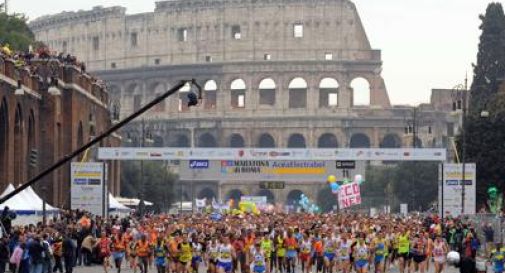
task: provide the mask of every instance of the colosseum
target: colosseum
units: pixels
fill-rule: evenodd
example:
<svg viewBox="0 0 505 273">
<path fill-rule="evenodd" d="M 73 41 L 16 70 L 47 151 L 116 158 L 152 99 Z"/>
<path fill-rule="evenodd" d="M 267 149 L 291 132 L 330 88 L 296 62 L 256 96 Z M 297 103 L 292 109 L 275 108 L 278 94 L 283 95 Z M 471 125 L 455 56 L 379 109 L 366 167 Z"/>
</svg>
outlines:
<svg viewBox="0 0 505 273">
<path fill-rule="evenodd" d="M 157 2 L 154 12 L 127 15 L 124 7 L 97 7 L 87 11 L 67 12 L 39 18 L 30 23 L 37 39 L 58 51 L 75 55 L 85 62 L 87 70 L 106 80 L 111 98 L 123 118 L 182 79 L 197 79 L 204 88 L 204 98 L 201 107 L 187 108 L 186 87 L 177 95 L 156 106 L 144 117 L 145 126 L 154 138 L 153 146 L 178 147 L 286 147 L 294 148 L 317 147 L 445 147 L 457 126 L 457 117 L 450 114 L 452 103 L 450 90 L 433 90 L 431 103 L 413 107 L 391 105 L 384 80 L 381 75 L 382 66 L 381 51 L 372 48 L 354 3 L 348 0 L 172 0 Z M 279 202 L 285 202 L 301 192 L 315 198 L 324 186 L 321 182 L 287 184 L 284 191 L 271 192 L 259 189 L 255 183 L 231 181 L 196 182 L 184 188 L 184 198 L 218 196 L 223 198 L 243 194 L 267 194 Z M 142 122 L 136 121 L 123 130 L 124 139 L 134 140 L 123 145 L 139 146 L 141 137 Z"/>
</svg>

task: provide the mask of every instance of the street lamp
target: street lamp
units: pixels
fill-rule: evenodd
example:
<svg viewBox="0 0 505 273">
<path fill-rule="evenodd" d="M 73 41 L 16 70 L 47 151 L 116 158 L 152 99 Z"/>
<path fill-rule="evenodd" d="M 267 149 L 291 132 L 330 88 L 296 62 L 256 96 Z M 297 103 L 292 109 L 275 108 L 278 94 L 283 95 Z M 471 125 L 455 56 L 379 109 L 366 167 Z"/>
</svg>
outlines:
<svg viewBox="0 0 505 273">
<path fill-rule="evenodd" d="M 144 201 L 145 196 L 144 191 L 145 191 L 144 170 L 144 162 L 142 159 L 140 162 L 140 173 L 141 171 L 140 186 L 139 197 L 140 201 L 139 202 L 139 213 L 141 218 L 144 215 L 145 211 L 145 199 Z M 141 136 L 140 147 L 145 147 L 146 143 L 150 143 L 150 144 L 154 142 L 151 136 L 151 134 L 149 130 L 146 131 L 145 125 L 145 121 L 146 120 L 142 119 L 141 124 Z"/>
<path fill-rule="evenodd" d="M 468 94 L 467 85 L 467 81 L 465 78 L 465 84 L 460 84 L 456 86 L 452 89 L 451 95 L 453 102 L 453 111 L 461 110 L 462 113 L 461 118 L 461 162 L 462 166 L 461 179 L 461 215 L 463 216 L 465 209 L 465 184 L 466 174 L 465 169 L 466 157 L 466 142 L 465 125 L 467 110 L 467 98 Z M 484 110 L 482 114 L 486 115 Z M 489 115 L 489 113 L 486 114 Z"/>
</svg>

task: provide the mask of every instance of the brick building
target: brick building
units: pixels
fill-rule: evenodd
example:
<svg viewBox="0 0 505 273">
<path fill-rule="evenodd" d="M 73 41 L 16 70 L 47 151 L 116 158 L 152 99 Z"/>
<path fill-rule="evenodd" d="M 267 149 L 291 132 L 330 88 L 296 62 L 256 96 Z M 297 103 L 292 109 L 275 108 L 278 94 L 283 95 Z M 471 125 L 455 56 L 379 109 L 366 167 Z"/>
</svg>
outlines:
<svg viewBox="0 0 505 273">
<path fill-rule="evenodd" d="M 108 108 L 108 95 L 105 89 L 87 74 L 83 74 L 77 67 L 64 64 L 55 59 L 34 60 L 31 65 L 31 70 L 26 67 L 16 67 L 14 62 L 7 58 L 0 57 L 0 191 L 10 183 L 18 185 L 23 183 L 88 141 L 91 137 L 96 136 L 111 126 L 111 121 Z M 51 204 L 60 207 L 68 207 L 70 203 L 70 164 L 66 164 L 35 185 L 35 190 Z M 113 194 L 119 194 L 119 163 L 110 161 L 108 174 L 109 188 Z M 112 136 L 101 142 L 101 146 L 115 146 L 119 144 L 120 138 Z M 56 86 L 61 91 L 59 95 L 48 91 L 52 86 Z M 24 92 L 16 91 L 19 87 L 19 83 Z M 46 187 L 46 191 L 42 190 L 42 186 Z"/>
</svg>

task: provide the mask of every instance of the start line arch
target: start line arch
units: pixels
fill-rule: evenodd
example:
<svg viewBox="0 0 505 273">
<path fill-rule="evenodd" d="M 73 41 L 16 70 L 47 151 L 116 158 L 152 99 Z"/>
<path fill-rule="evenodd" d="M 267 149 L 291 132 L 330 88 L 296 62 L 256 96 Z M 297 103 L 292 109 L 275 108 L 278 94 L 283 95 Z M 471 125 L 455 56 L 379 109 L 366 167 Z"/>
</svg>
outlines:
<svg viewBox="0 0 505 273">
<path fill-rule="evenodd" d="M 103 160 L 192 160 L 196 159 L 205 160 L 288 160 L 292 161 L 305 160 L 337 160 L 368 161 L 433 161 L 446 162 L 446 150 L 437 148 L 352 148 L 330 149 L 320 148 L 308 149 L 302 148 L 298 149 L 254 148 L 154 148 L 150 147 L 130 148 L 119 147 L 115 148 L 98 148 L 98 159 Z"/>
</svg>

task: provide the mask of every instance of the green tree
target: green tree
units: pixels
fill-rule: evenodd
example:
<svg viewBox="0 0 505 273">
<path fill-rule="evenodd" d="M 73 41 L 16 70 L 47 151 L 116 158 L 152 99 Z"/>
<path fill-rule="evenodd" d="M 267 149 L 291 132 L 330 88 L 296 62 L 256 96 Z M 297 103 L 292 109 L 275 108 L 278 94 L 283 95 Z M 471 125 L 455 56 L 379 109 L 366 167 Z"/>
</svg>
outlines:
<svg viewBox="0 0 505 273">
<path fill-rule="evenodd" d="M 477 64 L 474 65 L 474 79 L 471 87 L 470 114 L 475 116 L 479 116 L 482 110 L 485 110 L 497 92 L 500 82 L 505 75 L 505 15 L 501 3 L 490 3 L 486 10 L 486 15 L 479 15 L 482 22 L 480 28 L 482 31 L 480 38 L 478 55 L 477 56 Z"/>
<path fill-rule="evenodd" d="M 469 104 L 469 112 L 463 129 L 466 135 L 466 145 L 465 161 L 475 163 L 477 168 L 477 206 L 480 207 L 485 204 L 487 197 L 487 188 L 494 185 L 504 191 L 503 180 L 505 173 L 505 160 L 503 156 L 505 149 L 505 126 L 503 126 L 505 118 L 505 98 L 498 92 L 505 76 L 505 16 L 502 5 L 498 3 L 489 3 L 485 15 L 480 16 L 482 23 L 480 27 L 481 33 L 477 58 L 477 63 L 474 67 L 474 76 Z M 462 154 L 462 138 L 458 136 L 457 141 L 459 154 Z M 488 111 L 491 115 L 487 118 L 480 118 L 481 111 Z"/>
<path fill-rule="evenodd" d="M 158 161 L 144 161 L 144 195 L 146 200 L 154 203 L 154 206 L 157 211 L 168 211 L 175 195 L 173 194 L 175 181 L 178 179 L 176 175 L 168 171 L 164 162 Z M 141 175 L 140 162 L 136 161 L 125 161 L 121 167 L 121 179 L 122 183 L 121 192 L 121 196 L 137 198 L 142 189 L 141 188 Z"/>
<path fill-rule="evenodd" d="M 17 14 L 9 15 L 4 12 L 0 12 L 0 45 L 9 44 L 12 50 L 21 50 L 25 51 L 28 50 L 29 46 L 35 44 L 34 35 L 27 25 L 27 18 L 23 15 Z"/>
<path fill-rule="evenodd" d="M 420 210 L 422 211 L 430 208 L 433 202 L 437 201 L 438 191 L 438 163 L 434 162 L 411 162 L 409 161 L 400 163 L 395 167 L 393 175 L 393 183 L 394 195 L 398 198 L 400 202 L 409 204 L 409 210 Z"/>
</svg>

